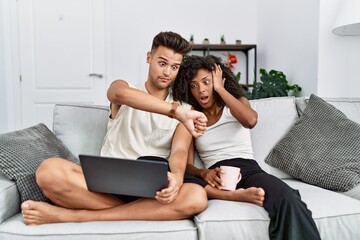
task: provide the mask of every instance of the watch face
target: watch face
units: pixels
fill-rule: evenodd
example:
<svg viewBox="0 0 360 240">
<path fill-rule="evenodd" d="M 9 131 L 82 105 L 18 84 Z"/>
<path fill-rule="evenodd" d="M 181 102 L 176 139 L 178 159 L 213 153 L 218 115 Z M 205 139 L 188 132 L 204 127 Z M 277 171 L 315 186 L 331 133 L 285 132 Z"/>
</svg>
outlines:
<svg viewBox="0 0 360 240">
<path fill-rule="evenodd" d="M 179 105 L 177 102 L 172 102 L 171 105 L 172 103 L 172 107 L 170 111 L 168 116 L 171 118 L 174 118 L 175 113 L 176 109 Z"/>
</svg>

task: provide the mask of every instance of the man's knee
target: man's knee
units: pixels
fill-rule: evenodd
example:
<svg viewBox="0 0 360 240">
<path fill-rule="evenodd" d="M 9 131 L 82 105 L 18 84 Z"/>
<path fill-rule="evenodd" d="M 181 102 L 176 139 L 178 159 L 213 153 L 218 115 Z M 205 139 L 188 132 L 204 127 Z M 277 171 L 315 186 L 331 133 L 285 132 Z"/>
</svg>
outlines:
<svg viewBox="0 0 360 240">
<path fill-rule="evenodd" d="M 203 187 L 199 185 L 190 183 L 188 184 L 184 184 L 183 187 L 185 191 L 183 198 L 180 203 L 181 208 L 181 212 L 187 217 L 192 217 L 197 214 L 205 210 L 208 204 L 207 195 Z"/>
<path fill-rule="evenodd" d="M 60 180 L 59 179 L 62 174 L 60 174 L 60 173 L 65 170 L 61 169 L 67 165 L 62 164 L 64 160 L 65 159 L 57 158 L 50 158 L 41 162 L 37 169 L 35 174 L 37 183 L 40 187 L 41 188 L 45 188 L 46 186 L 50 186 L 57 183 L 56 182 Z"/>
</svg>

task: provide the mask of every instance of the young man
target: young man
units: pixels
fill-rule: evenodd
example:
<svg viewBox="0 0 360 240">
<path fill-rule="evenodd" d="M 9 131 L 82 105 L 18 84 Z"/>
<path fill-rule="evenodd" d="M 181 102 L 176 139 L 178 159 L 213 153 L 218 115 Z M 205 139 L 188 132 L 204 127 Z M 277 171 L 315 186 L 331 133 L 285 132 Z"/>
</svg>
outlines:
<svg viewBox="0 0 360 240">
<path fill-rule="evenodd" d="M 155 199 L 142 198 L 134 200 L 134 198 L 117 198 L 108 194 L 88 192 L 81 167 L 67 160 L 55 158 L 48 159 L 42 162 L 36 173 L 37 182 L 44 193 L 55 205 L 51 205 L 44 202 L 27 201 L 22 204 L 22 215 L 26 224 L 38 224 L 60 222 L 77 222 L 103 220 L 172 220 L 189 218 L 205 209 L 207 205 L 207 197 L 203 188 L 196 184 L 184 182 L 184 175 L 191 137 L 200 137 L 205 129 L 207 119 L 204 114 L 196 111 L 190 110 L 190 106 L 179 107 L 176 103 L 172 103 L 172 96 L 169 92 L 169 87 L 175 78 L 184 55 L 191 50 L 191 45 L 178 34 L 171 32 L 160 32 L 153 40 L 151 51 L 147 53 L 147 62 L 149 66 L 148 78 L 144 85 L 138 89 L 121 80 L 114 81 L 108 89 L 108 98 L 111 103 L 110 108 L 111 112 L 107 132 L 101 152 L 105 156 L 131 158 L 135 159 L 141 156 L 150 155 L 167 158 L 171 170 L 168 174 L 169 183 L 168 187 L 158 192 Z"/>
</svg>

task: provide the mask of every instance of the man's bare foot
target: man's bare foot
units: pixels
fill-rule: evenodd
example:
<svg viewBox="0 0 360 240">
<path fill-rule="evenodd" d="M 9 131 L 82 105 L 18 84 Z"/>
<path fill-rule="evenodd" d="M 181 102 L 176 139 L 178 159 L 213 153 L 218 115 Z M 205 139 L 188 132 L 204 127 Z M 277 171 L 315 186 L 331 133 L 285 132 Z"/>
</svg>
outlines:
<svg viewBox="0 0 360 240">
<path fill-rule="evenodd" d="M 21 206 L 22 214 L 25 224 L 29 225 L 33 225 L 49 223 L 57 223 L 59 222 L 72 221 L 69 219 L 71 210 L 55 206 L 45 202 L 38 202 L 29 200 L 22 203 Z"/>
<path fill-rule="evenodd" d="M 257 205 L 259 206 L 263 206 L 264 201 L 265 197 L 265 191 L 261 188 L 252 187 L 245 189 L 243 188 L 237 189 L 234 191 L 232 191 L 234 200 L 252 203 Z"/>
</svg>

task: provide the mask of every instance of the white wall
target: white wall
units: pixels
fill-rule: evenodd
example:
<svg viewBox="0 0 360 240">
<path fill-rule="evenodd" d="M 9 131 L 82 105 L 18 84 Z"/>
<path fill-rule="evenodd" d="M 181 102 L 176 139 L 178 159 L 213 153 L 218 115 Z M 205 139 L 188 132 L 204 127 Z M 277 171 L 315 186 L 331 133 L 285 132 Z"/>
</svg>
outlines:
<svg viewBox="0 0 360 240">
<path fill-rule="evenodd" d="M 228 43 L 232 43 L 237 39 L 241 39 L 244 44 L 257 44 L 258 56 L 258 68 L 273 69 L 282 71 L 287 75 L 289 82 L 299 84 L 303 89 L 300 95 L 318 94 L 320 96 L 349 97 L 360 97 L 359 90 L 358 69 L 360 69 L 360 37 L 346 37 L 334 35 L 331 31 L 336 19 L 337 13 L 343 0 L 299 0 L 295 1 L 281 0 L 224 0 L 220 2 L 213 0 L 186 0 L 176 3 L 163 0 L 142 1 L 124 0 L 107 0 L 106 4 L 107 36 L 107 78 L 109 82 L 119 78 L 125 79 L 133 83 L 143 82 L 147 76 L 146 52 L 149 50 L 152 39 L 158 32 L 171 30 L 179 33 L 188 39 L 194 33 L 195 43 L 201 43 L 204 37 L 209 38 L 211 43 L 218 43 L 223 33 Z M 4 132 L 11 127 L 17 118 L 12 110 L 13 106 L 12 92 L 18 89 L 11 89 L 12 76 L 8 70 L 4 73 L 4 53 L 14 51 L 16 56 L 17 49 L 4 48 L 4 41 L 9 46 L 16 46 L 16 42 L 9 44 L 11 32 L 6 30 L 10 27 L 1 25 L 0 30 L 0 113 L 0 132 Z M 15 1 L 0 1 L 0 19 L 8 13 L 2 8 L 9 5 L 16 6 Z M 19 67 L 7 61 L 5 65 L 12 67 Z M 11 97 L 6 98 L 6 94 Z"/>
<path fill-rule="evenodd" d="M 292 1 L 284 0 L 259 0 L 258 17 L 258 67 L 268 70 L 274 69 L 284 72 L 290 84 L 296 83 L 302 87 L 302 91 L 298 95 L 304 96 L 317 92 L 317 77 L 318 55 L 318 30 L 319 22 L 318 18 L 319 6 L 319 1 L 311 0 Z"/>
<path fill-rule="evenodd" d="M 277 0 L 268 1 L 266 0 L 258 0 L 258 66 L 267 69 L 274 69 L 283 71 L 287 76 L 290 83 L 298 83 L 303 89 L 300 95 L 307 96 L 313 93 L 323 97 L 360 97 L 360 81 L 358 73 L 358 69 L 360 69 L 360 36 L 352 36 L 346 37 L 333 34 L 332 29 L 335 23 L 338 13 L 344 1 L 342 0 L 305 0 L 299 1 Z"/>
<path fill-rule="evenodd" d="M 7 110 L 6 88 L 5 73 L 4 64 L 5 66 L 4 59 L 5 61 L 4 56 L 5 56 L 4 51 L 4 28 L 2 18 L 3 20 L 3 3 L 4 2 L 0 1 L 0 51 L 0 133 L 8 132 L 7 131 L 7 113 L 6 108 Z"/>
<path fill-rule="evenodd" d="M 194 34 L 195 43 L 201 43 L 204 38 L 209 38 L 211 43 L 219 43 L 221 35 L 225 34 L 225 40 L 229 43 L 235 43 L 235 39 L 241 39 L 243 43 L 256 44 L 257 40 L 257 1 L 241 0 L 223 0 L 220 2 L 216 0 L 184 0 L 176 3 L 165 0 L 140 1 L 126 0 L 118 1 L 114 0 L 105 2 L 108 4 L 107 8 L 110 12 L 110 17 L 106 20 L 112 23 L 110 36 L 111 52 L 112 57 L 111 60 L 110 79 L 125 79 L 134 83 L 145 81 L 147 76 L 146 52 L 150 50 L 153 37 L 161 31 L 172 31 L 177 32 L 187 39 L 189 39 L 191 34 Z"/>
<path fill-rule="evenodd" d="M 319 44 L 318 87 L 318 92 L 319 96 L 330 97 L 360 97 L 360 76 L 359 72 L 360 68 L 360 36 L 339 36 L 332 33 L 332 29 L 334 25 L 339 11 L 344 1 L 342 0 L 320 0 L 320 15 Z"/>
</svg>

